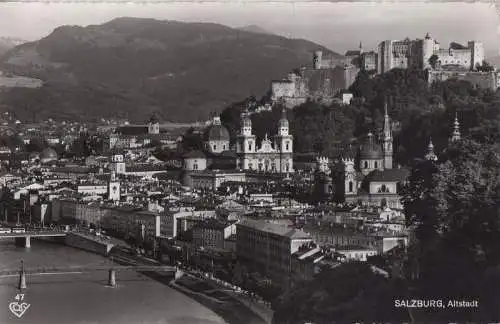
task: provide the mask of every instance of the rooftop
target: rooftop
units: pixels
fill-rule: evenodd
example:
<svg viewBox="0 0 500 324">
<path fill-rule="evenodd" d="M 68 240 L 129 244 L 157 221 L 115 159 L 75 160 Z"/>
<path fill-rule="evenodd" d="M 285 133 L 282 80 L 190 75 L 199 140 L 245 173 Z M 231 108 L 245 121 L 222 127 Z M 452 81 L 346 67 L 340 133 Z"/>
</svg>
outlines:
<svg viewBox="0 0 500 324">
<path fill-rule="evenodd" d="M 282 225 L 268 222 L 259 220 L 252 220 L 246 219 L 237 224 L 239 226 L 252 228 L 261 231 L 276 235 L 289 237 L 291 239 L 310 239 L 311 235 L 301 230 L 298 230 L 285 225 Z"/>
</svg>

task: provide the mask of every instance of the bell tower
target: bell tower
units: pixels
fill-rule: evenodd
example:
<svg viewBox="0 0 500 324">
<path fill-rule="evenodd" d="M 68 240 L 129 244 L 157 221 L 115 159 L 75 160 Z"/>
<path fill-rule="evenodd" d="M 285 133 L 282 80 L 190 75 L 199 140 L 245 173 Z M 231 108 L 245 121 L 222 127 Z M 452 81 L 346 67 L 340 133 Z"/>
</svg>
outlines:
<svg viewBox="0 0 500 324">
<path fill-rule="evenodd" d="M 286 108 L 282 108 L 282 115 L 280 121 L 279 119 L 277 137 L 276 135 L 275 141 L 278 147 L 277 148 L 280 154 L 280 172 L 285 173 L 293 172 L 293 136 L 289 132 L 289 123 L 286 114 Z"/>
<path fill-rule="evenodd" d="M 108 199 L 114 201 L 119 201 L 120 199 L 120 183 L 116 176 L 114 169 L 111 173 L 111 175 L 110 180 L 108 184 Z"/>
<path fill-rule="evenodd" d="M 237 137 L 236 150 L 237 160 L 236 158 L 237 168 L 238 169 L 246 170 L 251 169 L 256 169 L 257 167 L 253 161 L 253 155 L 256 151 L 256 136 L 252 134 L 252 124 L 251 119 L 247 111 L 241 114 L 241 125 L 240 132 Z"/>
</svg>

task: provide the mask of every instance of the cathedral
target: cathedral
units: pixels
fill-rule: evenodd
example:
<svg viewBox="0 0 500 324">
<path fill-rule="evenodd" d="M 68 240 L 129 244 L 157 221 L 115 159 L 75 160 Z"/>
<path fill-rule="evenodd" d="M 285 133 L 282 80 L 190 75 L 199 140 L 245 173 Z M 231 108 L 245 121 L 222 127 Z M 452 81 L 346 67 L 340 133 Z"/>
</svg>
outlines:
<svg viewBox="0 0 500 324">
<path fill-rule="evenodd" d="M 355 159 L 355 155 L 350 152 L 346 152 L 342 155 L 341 160 L 344 166 L 344 172 L 345 178 L 344 183 L 345 201 L 348 203 L 361 203 L 364 205 L 377 207 L 384 206 L 396 209 L 402 209 L 400 198 L 398 193 L 400 185 L 404 182 L 410 172 L 404 168 L 393 168 L 393 139 L 391 121 L 388 115 L 386 104 L 385 109 L 382 142 L 378 143 L 373 134 L 369 132 L 365 141 L 362 145 L 359 154 L 359 164 L 356 168 Z"/>
<path fill-rule="evenodd" d="M 404 184 L 409 174 L 409 170 L 401 167 L 393 168 L 393 139 L 391 121 L 388 115 L 386 104 L 385 109 L 382 141 L 379 144 L 370 131 L 367 136 L 366 140 L 362 145 L 357 159 L 355 154 L 350 151 L 342 153 L 341 161 L 344 167 L 344 185 L 345 201 L 348 203 L 359 203 L 366 206 L 379 207 L 388 207 L 392 209 L 403 209 L 399 192 L 401 185 Z M 459 122 L 455 115 L 452 134 L 449 140 L 450 144 L 455 141 L 460 140 Z M 434 146 L 430 138 L 425 159 L 433 161 L 437 161 L 437 156 L 434 152 Z M 358 161 L 358 166 L 354 161 Z"/>
<path fill-rule="evenodd" d="M 256 141 L 256 136 L 252 134 L 252 123 L 250 117 L 247 113 L 242 114 L 242 119 L 240 132 L 237 137 L 236 148 L 236 168 L 242 170 L 253 170 L 270 172 L 275 173 L 290 173 L 294 172 L 293 165 L 293 137 L 289 132 L 289 123 L 286 117 L 285 109 L 283 109 L 281 118 L 278 123 L 278 131 L 274 138 L 274 143 L 268 138 L 267 134 L 261 142 L 260 147 Z"/>
</svg>

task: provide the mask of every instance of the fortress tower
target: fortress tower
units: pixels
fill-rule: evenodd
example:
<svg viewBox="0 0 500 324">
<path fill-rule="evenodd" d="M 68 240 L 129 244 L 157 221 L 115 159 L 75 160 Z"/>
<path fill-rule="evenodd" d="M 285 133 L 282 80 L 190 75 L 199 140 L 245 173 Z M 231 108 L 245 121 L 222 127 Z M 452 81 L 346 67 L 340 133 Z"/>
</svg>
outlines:
<svg viewBox="0 0 500 324">
<path fill-rule="evenodd" d="M 318 51 L 320 50 L 316 51 L 315 52 L 313 58 L 313 65 L 314 69 L 321 69 L 322 55 L 322 51 Z"/>
</svg>

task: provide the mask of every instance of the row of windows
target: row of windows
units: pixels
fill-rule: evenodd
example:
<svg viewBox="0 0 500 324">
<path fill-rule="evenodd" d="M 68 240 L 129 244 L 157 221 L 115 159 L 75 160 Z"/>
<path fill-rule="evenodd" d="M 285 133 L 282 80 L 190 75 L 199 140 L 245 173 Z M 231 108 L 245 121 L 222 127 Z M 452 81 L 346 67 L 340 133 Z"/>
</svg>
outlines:
<svg viewBox="0 0 500 324">
<path fill-rule="evenodd" d="M 289 142 L 286 142 L 285 146 L 285 150 L 288 151 L 289 149 Z M 248 150 L 251 151 L 252 151 L 253 145 L 252 147 L 252 143 L 249 143 L 248 146 Z M 215 149 L 215 144 L 214 146 L 214 151 Z"/>
<path fill-rule="evenodd" d="M 369 168 L 369 165 L 367 161 L 364 161 L 364 167 L 365 169 Z M 374 167 L 376 170 L 379 166 L 377 161 L 375 161 L 374 163 Z"/>
</svg>

